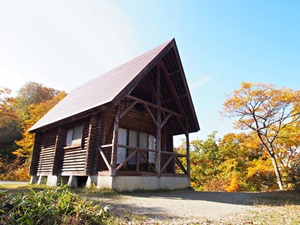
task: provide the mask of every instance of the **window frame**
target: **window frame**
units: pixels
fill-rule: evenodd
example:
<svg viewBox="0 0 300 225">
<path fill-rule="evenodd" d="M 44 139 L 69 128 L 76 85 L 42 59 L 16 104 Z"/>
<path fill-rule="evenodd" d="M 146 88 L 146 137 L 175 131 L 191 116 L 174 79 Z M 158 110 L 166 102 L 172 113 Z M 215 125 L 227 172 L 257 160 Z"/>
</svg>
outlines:
<svg viewBox="0 0 300 225">
<path fill-rule="evenodd" d="M 83 139 L 84 123 L 79 123 L 72 126 L 66 128 L 66 130 L 64 142 L 64 149 L 80 147 L 82 147 Z M 81 133 L 80 137 L 76 138 L 75 136 L 74 138 L 74 134 L 76 135 L 80 134 Z M 71 135 L 73 137 L 70 137 L 70 132 L 72 132 Z M 77 131 L 76 129 L 77 127 Z"/>
<path fill-rule="evenodd" d="M 126 130 L 126 146 L 130 146 L 138 148 L 142 147 L 143 148 L 140 137 L 142 133 L 143 134 L 146 135 L 147 149 L 154 150 L 156 150 L 156 136 L 150 133 L 133 129 L 121 127 L 119 127 L 119 133 L 120 129 L 125 130 Z M 117 162 L 120 164 L 123 158 L 125 157 L 125 159 L 134 151 L 126 148 L 118 147 Z M 152 163 L 155 163 L 155 152 L 147 152 L 146 158 Z M 133 165 L 135 165 L 136 160 L 136 156 L 133 156 L 128 162 L 128 164 Z M 141 162 L 140 164 L 146 163 L 142 157 L 141 155 L 140 158 Z M 153 141 L 152 146 L 150 146 L 150 137 L 152 137 L 152 141 Z M 131 137 L 131 134 L 136 134 L 136 137 Z M 124 153 L 120 154 L 119 151 L 125 151 L 125 156 Z M 129 142 L 135 142 L 137 143 L 133 144 Z M 118 143 L 119 145 L 119 141 L 118 139 Z"/>
</svg>

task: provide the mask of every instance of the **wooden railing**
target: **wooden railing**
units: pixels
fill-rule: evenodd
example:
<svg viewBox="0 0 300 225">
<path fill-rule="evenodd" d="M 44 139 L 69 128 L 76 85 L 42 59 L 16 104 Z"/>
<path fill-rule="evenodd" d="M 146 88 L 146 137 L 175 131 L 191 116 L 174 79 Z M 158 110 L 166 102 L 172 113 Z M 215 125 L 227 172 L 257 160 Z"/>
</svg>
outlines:
<svg viewBox="0 0 300 225">
<path fill-rule="evenodd" d="M 164 171 L 172 160 L 174 160 L 176 164 L 177 164 L 184 174 L 188 174 L 187 170 L 184 166 L 179 159 L 181 157 L 187 157 L 187 155 L 174 152 L 165 151 L 161 151 L 161 154 L 169 155 L 171 157 L 169 157 L 161 168 L 159 172 L 157 171 L 153 165 L 146 156 L 148 152 L 152 152 L 157 153 L 157 151 L 152 149 L 148 149 L 131 146 L 123 145 L 118 145 L 117 147 L 125 148 L 131 150 L 133 150 L 132 151 L 121 164 L 118 165 L 115 169 L 116 172 L 120 171 L 129 161 L 131 159 L 135 156 L 136 156 L 136 172 L 140 172 L 140 155 L 144 159 L 146 163 L 153 173 L 155 173 L 159 175 Z M 106 165 L 110 172 L 112 171 L 112 168 L 103 151 L 104 148 L 111 148 L 113 144 L 109 144 L 107 145 L 103 145 L 99 148 L 99 152 Z"/>
</svg>

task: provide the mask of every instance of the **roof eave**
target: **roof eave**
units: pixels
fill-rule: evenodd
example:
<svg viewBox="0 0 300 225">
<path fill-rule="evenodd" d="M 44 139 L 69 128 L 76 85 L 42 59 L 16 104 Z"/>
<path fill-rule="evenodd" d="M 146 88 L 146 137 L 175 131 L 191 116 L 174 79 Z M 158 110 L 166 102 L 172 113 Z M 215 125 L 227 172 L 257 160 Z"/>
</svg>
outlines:
<svg viewBox="0 0 300 225">
<path fill-rule="evenodd" d="M 109 107 L 112 103 L 113 102 L 108 102 L 104 104 L 90 109 L 86 111 L 81 112 L 60 120 L 36 128 L 32 127 L 28 130 L 29 133 L 33 133 L 42 132 L 56 127 L 61 126 L 74 121 L 79 120 L 92 115 L 96 113 L 98 113 L 104 110 Z"/>
</svg>

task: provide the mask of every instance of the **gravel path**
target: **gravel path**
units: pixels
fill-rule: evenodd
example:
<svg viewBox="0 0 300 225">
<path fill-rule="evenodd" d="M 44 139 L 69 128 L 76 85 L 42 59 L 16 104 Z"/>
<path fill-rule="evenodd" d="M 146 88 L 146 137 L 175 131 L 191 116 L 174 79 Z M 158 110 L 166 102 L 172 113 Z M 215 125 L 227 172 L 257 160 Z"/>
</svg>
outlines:
<svg viewBox="0 0 300 225">
<path fill-rule="evenodd" d="M 176 191 L 142 193 L 126 195 L 121 195 L 117 197 L 108 199 L 103 198 L 102 200 L 103 204 L 110 205 L 113 212 L 121 216 L 127 212 L 131 212 L 140 215 L 144 215 L 151 219 L 158 221 L 169 221 L 173 225 L 172 221 L 179 221 L 173 224 L 183 224 L 180 222 L 185 221 L 184 223 L 202 221 L 219 221 L 231 215 L 244 212 L 248 210 L 255 210 L 253 205 L 256 201 L 257 195 L 248 193 L 232 193 L 210 192 L 198 192 L 191 190 L 178 190 Z"/>
</svg>

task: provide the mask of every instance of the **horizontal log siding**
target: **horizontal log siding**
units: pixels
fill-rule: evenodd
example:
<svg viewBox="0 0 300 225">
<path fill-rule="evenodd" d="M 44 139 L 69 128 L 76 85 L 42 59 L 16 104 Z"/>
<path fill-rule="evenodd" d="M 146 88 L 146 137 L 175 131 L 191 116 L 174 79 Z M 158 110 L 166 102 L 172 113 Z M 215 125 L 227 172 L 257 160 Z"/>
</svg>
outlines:
<svg viewBox="0 0 300 225">
<path fill-rule="evenodd" d="M 86 175 L 85 172 L 86 161 L 87 153 L 88 142 L 89 126 L 90 119 L 88 117 L 85 121 L 83 121 L 84 125 L 82 138 L 82 142 L 81 146 L 76 147 L 72 148 L 65 148 L 64 150 L 64 154 L 62 166 L 61 171 L 62 174 L 66 175 L 70 174 L 71 175 Z M 74 126 L 70 123 L 70 127 Z M 64 131 L 67 132 L 67 129 Z M 77 123 L 73 125 L 79 124 Z"/>
<path fill-rule="evenodd" d="M 60 171 L 61 174 L 66 175 L 86 175 L 85 172 L 85 168 L 87 153 L 88 139 L 89 129 L 90 117 L 87 118 L 81 121 L 77 121 L 73 123 L 67 125 L 65 129 L 64 130 L 64 142 L 63 142 L 65 145 L 65 138 L 69 127 L 73 127 L 81 123 L 85 124 L 84 125 L 82 135 L 82 142 L 80 146 L 72 148 L 64 148 L 63 151 L 63 158 L 62 165 Z"/>
<path fill-rule="evenodd" d="M 35 134 L 35 139 L 34 143 L 32 156 L 31 159 L 31 163 L 29 173 L 32 176 L 38 175 L 37 174 L 39 163 L 40 154 L 41 150 L 41 146 L 43 141 L 44 133 L 40 132 Z"/>
<path fill-rule="evenodd" d="M 39 162 L 37 175 L 50 174 L 52 174 L 53 165 L 55 152 L 56 146 L 57 129 L 51 129 L 53 130 L 46 131 L 44 135 L 44 143 L 42 144 L 39 158 Z"/>
<path fill-rule="evenodd" d="M 156 125 L 155 123 L 149 114 L 146 109 L 144 111 L 140 112 L 133 108 L 126 115 L 120 119 L 119 127 L 135 130 L 155 135 L 156 133 Z M 121 112 L 125 110 L 126 107 L 125 103 L 121 103 Z M 157 112 L 153 113 L 156 114 L 156 113 Z"/>
<path fill-rule="evenodd" d="M 65 149 L 64 154 L 64 158 L 62 168 L 62 173 L 67 174 L 65 173 L 69 173 L 75 175 L 71 172 L 77 172 L 79 171 L 84 172 L 86 155 L 86 150 L 81 148 L 82 147 L 77 147 L 79 148 Z"/>
</svg>

